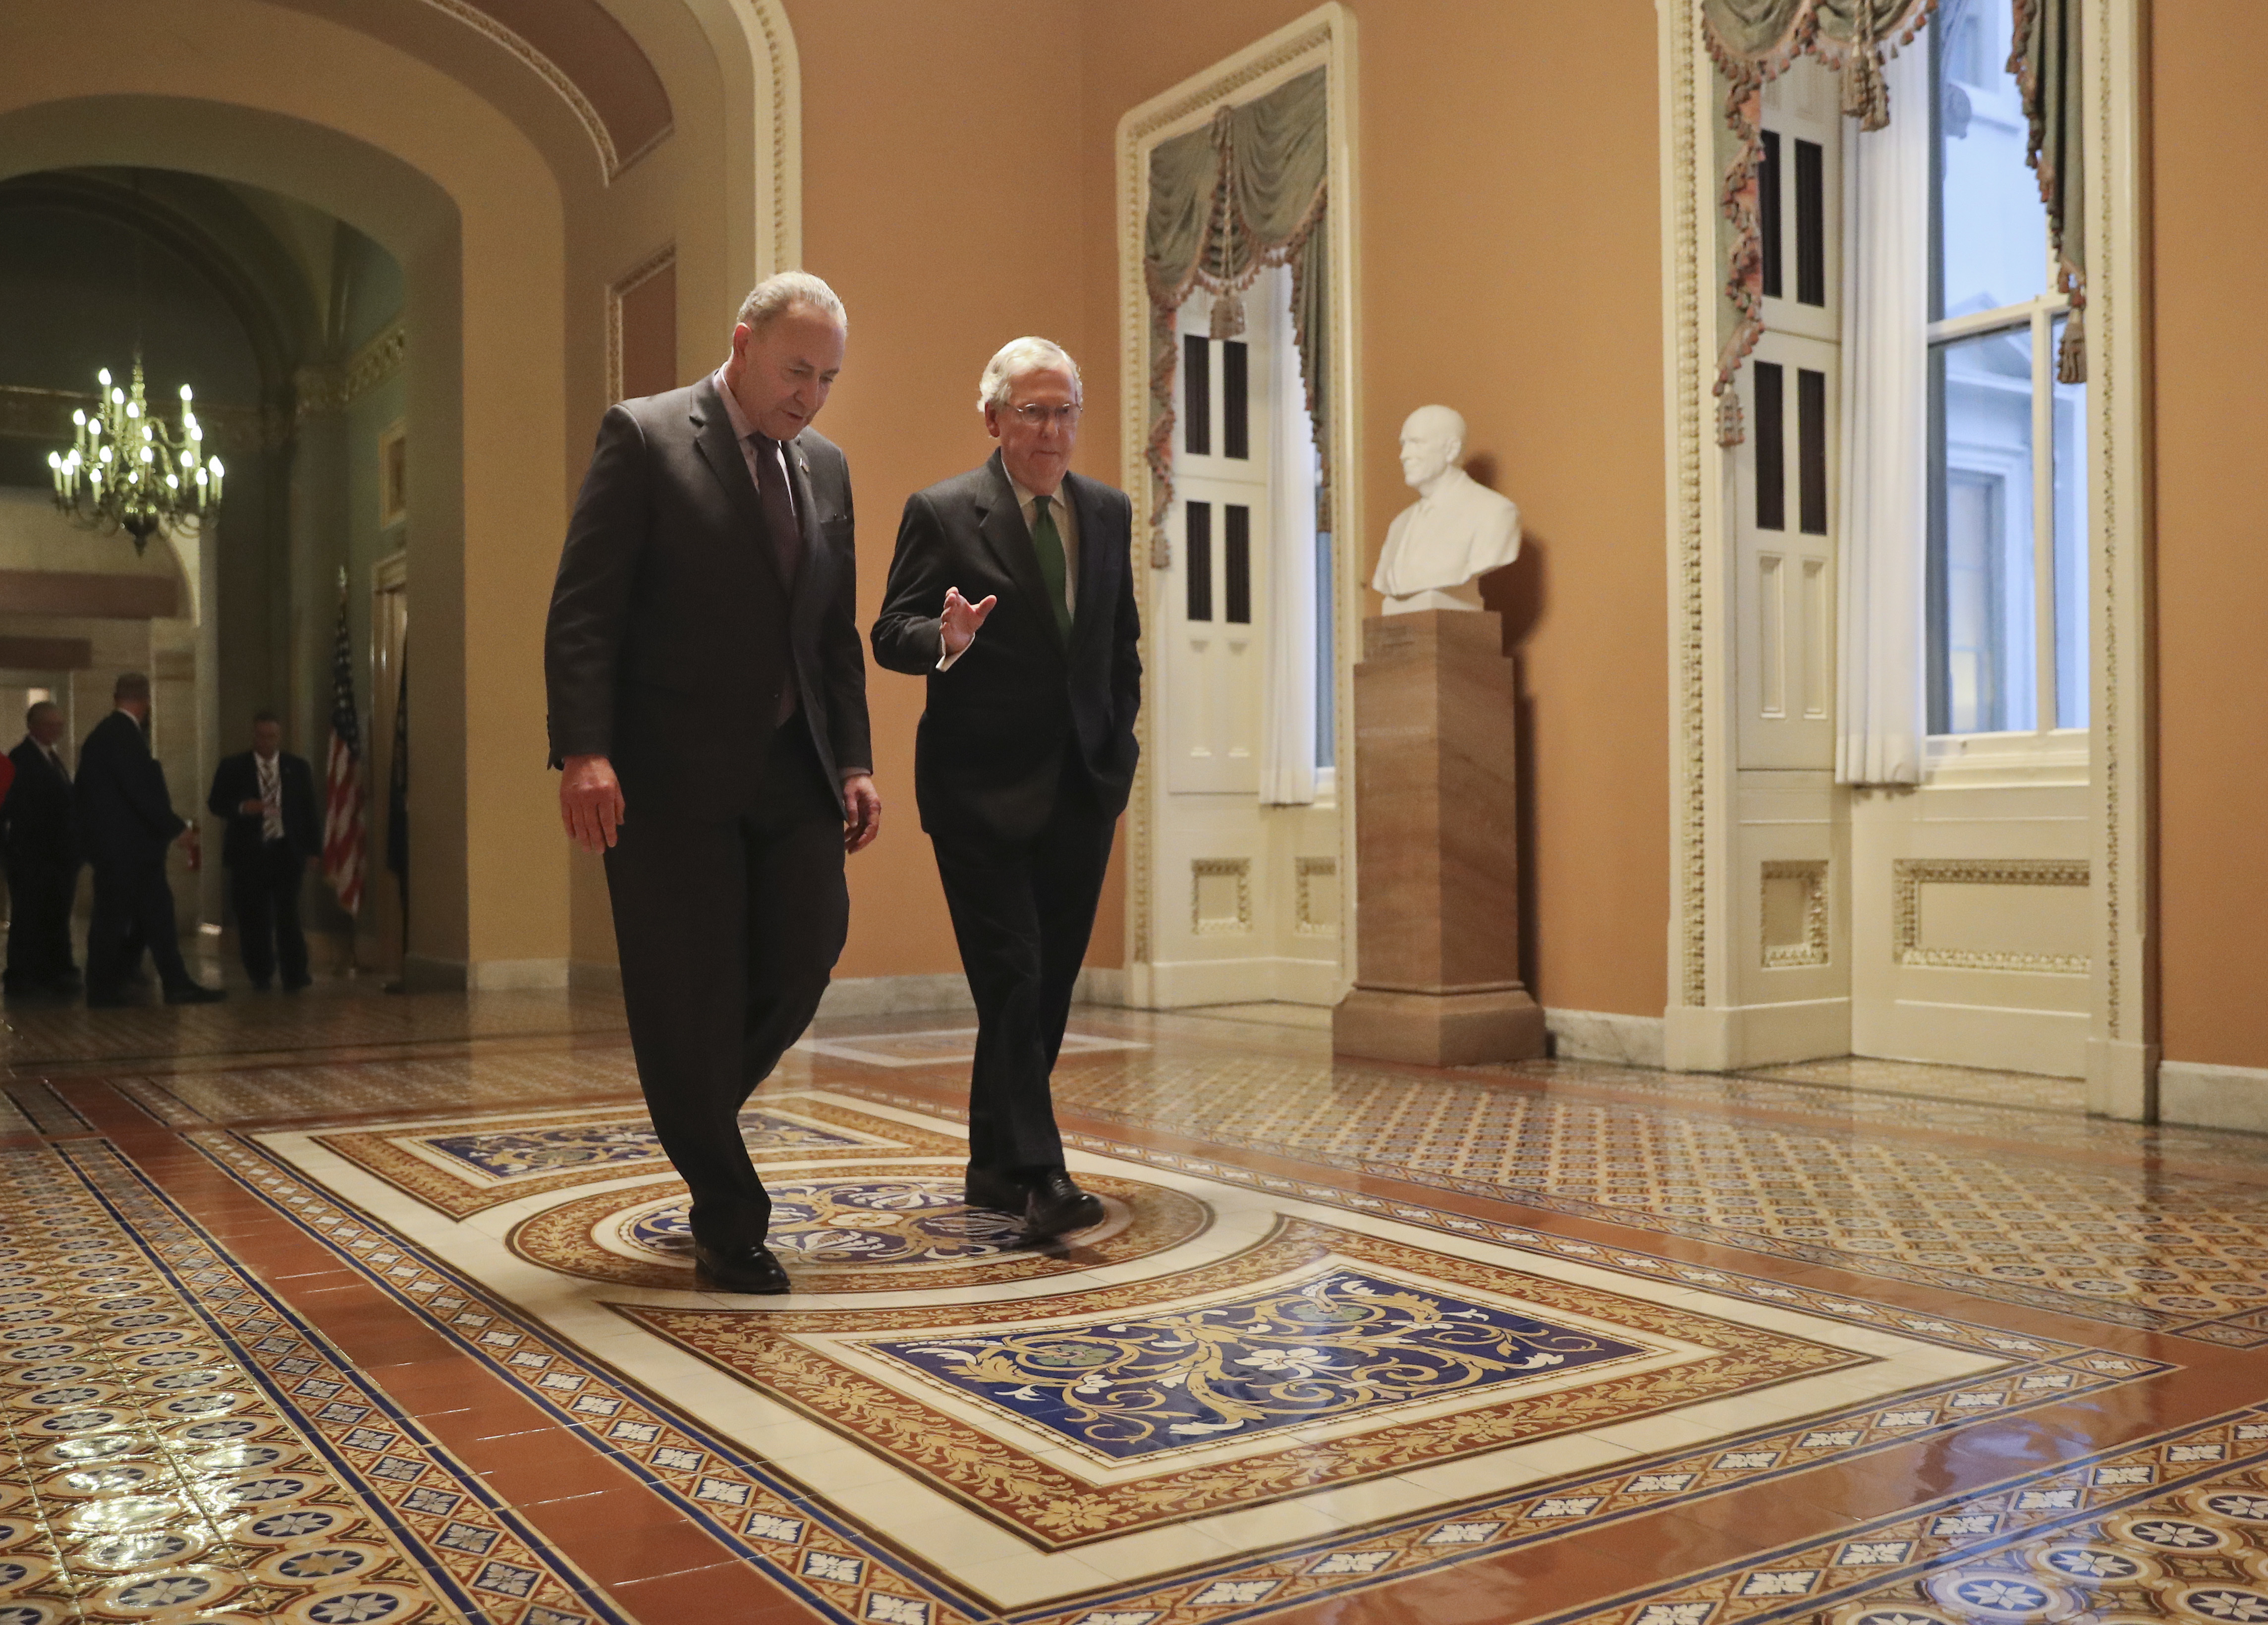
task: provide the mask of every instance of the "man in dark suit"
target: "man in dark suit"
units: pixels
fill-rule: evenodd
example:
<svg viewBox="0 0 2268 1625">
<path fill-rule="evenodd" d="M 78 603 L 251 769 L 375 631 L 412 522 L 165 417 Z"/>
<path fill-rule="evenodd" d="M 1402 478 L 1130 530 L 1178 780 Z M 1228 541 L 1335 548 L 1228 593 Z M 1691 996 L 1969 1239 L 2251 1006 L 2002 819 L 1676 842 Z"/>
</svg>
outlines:
<svg viewBox="0 0 2268 1625">
<path fill-rule="evenodd" d="M 114 711 L 91 732 L 80 749 L 75 808 L 81 845 L 93 868 L 94 892 L 86 959 L 87 1002 L 92 1008 L 123 1004 L 125 984 L 136 970 L 145 946 L 158 971 L 168 1004 L 210 1002 L 225 993 L 192 979 L 180 952 L 174 905 L 165 868 L 166 847 L 176 841 L 195 853 L 196 831 L 173 812 L 161 765 L 150 753 L 146 733 L 151 690 L 147 676 L 130 672 L 117 678 L 114 691 Z"/>
<path fill-rule="evenodd" d="M 284 990 L 296 993 L 309 984 L 307 948 L 299 916 L 299 889 L 306 863 L 322 851 L 322 825 L 315 798 L 311 764 L 304 758 L 281 751 L 281 723 L 272 711 L 261 710 L 253 718 L 254 749 L 223 759 L 217 768 L 207 803 L 210 813 L 225 821 L 222 859 L 230 872 L 242 960 L 255 988 L 265 992 L 280 967 Z"/>
<path fill-rule="evenodd" d="M 566 538 L 546 635 L 552 764 L 562 767 L 562 821 L 579 846 L 604 854 L 634 1053 L 658 1137 L 691 1192 L 695 1261 L 704 1280 L 728 1291 L 778 1293 L 789 1283 L 764 1241 L 771 1205 L 740 1137 L 738 1112 L 814 1013 L 847 934 L 846 853 L 863 849 L 880 828 L 855 602 L 852 494 L 843 453 L 810 428 L 842 364 L 847 324 L 840 301 L 819 277 L 791 271 L 761 283 L 744 301 L 725 365 L 692 387 L 616 404 L 607 412 Z"/>
<path fill-rule="evenodd" d="M 79 983 L 70 940 L 70 923 L 80 861 L 73 825 L 72 779 L 56 749 L 64 728 L 63 713 L 54 702 L 33 703 L 26 713 L 26 737 L 9 753 L 15 779 L 0 808 L 11 905 L 9 944 L 4 984 L 8 994 L 75 992 Z"/>
<path fill-rule="evenodd" d="M 1027 1238 L 1046 1240 L 1101 1222 L 1102 1206 L 1068 1176 L 1049 1085 L 1101 888 L 1117 817 L 1126 804 L 1138 753 L 1133 729 L 1140 702 L 1139 622 L 1130 553 L 1132 511 L 1124 492 L 1067 471 L 1081 410 L 1079 374 L 1069 355 L 1042 338 L 1009 343 L 985 368 L 979 403 L 999 449 L 986 464 L 909 499 L 873 644 L 880 664 L 927 677 L 927 702 L 917 738 L 916 791 L 924 829 L 930 834 L 980 1024 L 971 1082 L 968 1204 L 1020 1215 Z"/>
</svg>

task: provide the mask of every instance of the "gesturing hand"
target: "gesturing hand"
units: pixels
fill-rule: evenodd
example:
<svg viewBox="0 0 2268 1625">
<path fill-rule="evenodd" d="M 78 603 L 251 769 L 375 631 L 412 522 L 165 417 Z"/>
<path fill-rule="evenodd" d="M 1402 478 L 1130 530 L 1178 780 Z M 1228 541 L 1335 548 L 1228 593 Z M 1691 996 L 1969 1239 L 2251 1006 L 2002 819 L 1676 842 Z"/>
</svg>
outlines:
<svg viewBox="0 0 2268 1625">
<path fill-rule="evenodd" d="M 587 852 L 599 853 L 616 844 L 617 830 L 625 817 L 625 805 L 616 776 L 607 756 L 592 754 L 565 757 L 559 794 L 563 824 L 571 838 Z"/>
<path fill-rule="evenodd" d="M 957 655 L 968 647 L 997 603 L 997 595 L 989 595 L 979 603 L 972 605 L 962 597 L 956 587 L 949 587 L 941 617 L 942 634 L 947 654 Z"/>
<path fill-rule="evenodd" d="M 860 773 L 849 776 L 843 781 L 843 800 L 845 821 L 844 841 L 846 853 L 854 853 L 870 845 L 879 833 L 881 801 L 871 775 Z"/>
</svg>

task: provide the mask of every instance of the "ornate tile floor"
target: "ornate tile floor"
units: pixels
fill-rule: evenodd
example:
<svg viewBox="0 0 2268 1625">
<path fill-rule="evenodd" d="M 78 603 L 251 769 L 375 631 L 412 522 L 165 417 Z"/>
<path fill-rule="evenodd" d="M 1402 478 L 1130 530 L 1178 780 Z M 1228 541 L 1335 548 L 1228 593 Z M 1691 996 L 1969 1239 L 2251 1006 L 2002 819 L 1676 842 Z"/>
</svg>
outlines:
<svg viewBox="0 0 2268 1625">
<path fill-rule="evenodd" d="M 1213 1625 L 1214 1621 L 2012 1622 L 2268 1620 L 2268 1143 L 2088 1121 L 2055 1082 L 1849 1061 L 1705 1079 L 1562 1061 L 1455 1073 L 1331 1062 L 1326 1034 L 1268 1008 L 1167 1017 L 1083 1010 L 1057 1080 L 1074 1169 L 1108 1209 L 1098 1229 L 1035 1251 L 958 1200 L 968 1034 L 933 1018 L 824 1026 L 753 1102 L 742 1128 L 777 1198 L 774 1236 L 798 1290 L 770 1301 L 701 1292 L 688 1270 L 682 1194 L 644 1123 L 615 1000 L 555 994 L 388 1000 L 332 993 L 187 1012 L 10 1011 L 0 1032 L 0 1622 L 829 1621 L 889 1625 Z"/>
</svg>

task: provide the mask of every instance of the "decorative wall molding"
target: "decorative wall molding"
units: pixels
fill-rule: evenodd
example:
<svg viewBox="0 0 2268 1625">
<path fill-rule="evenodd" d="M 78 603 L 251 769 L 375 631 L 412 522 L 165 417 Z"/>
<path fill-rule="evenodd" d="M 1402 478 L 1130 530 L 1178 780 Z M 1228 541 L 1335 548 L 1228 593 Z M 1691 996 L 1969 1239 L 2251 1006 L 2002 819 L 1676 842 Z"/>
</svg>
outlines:
<svg viewBox="0 0 2268 1625">
<path fill-rule="evenodd" d="M 654 277 L 675 266 L 675 248 L 674 243 L 652 254 L 611 283 L 605 292 L 607 401 L 611 403 L 626 398 L 623 361 L 623 302 L 628 296 Z"/>
<path fill-rule="evenodd" d="M 1344 907 L 1344 897 L 1337 884 L 1338 863 L 1335 857 L 1299 857 L 1294 860 L 1296 896 L 1295 900 L 1294 929 L 1301 936 L 1329 938 L 1339 936 L 1338 919 Z M 1320 917 L 1317 908 L 1320 883 L 1328 882 L 1334 904 L 1329 919 Z"/>
<path fill-rule="evenodd" d="M 301 422 L 314 415 L 344 410 L 357 399 L 391 378 L 406 360 L 408 336 L 405 321 L 398 319 L 336 365 L 313 365 L 298 369 L 294 375 L 294 422 Z"/>
<path fill-rule="evenodd" d="M 1148 152 L 1160 141 L 1203 124 L 1219 107 L 1247 100 L 1316 67 L 1327 68 L 1330 153 L 1328 180 L 1330 279 L 1328 299 L 1333 326 L 1329 383 L 1332 394 L 1330 531 L 1351 543 L 1333 549 L 1336 593 L 1336 754 L 1342 787 L 1355 771 L 1351 667 L 1360 646 L 1361 538 L 1361 401 L 1353 379 L 1359 351 L 1359 202 L 1355 153 L 1356 81 L 1355 17 L 1339 0 L 1329 0 L 1276 32 L 1130 110 L 1121 118 L 1116 134 L 1121 378 L 1133 381 L 1149 377 L 1150 313 L 1143 266 L 1143 220 L 1147 208 Z M 1146 968 L 1153 958 L 1155 763 L 1163 761 L 1163 707 L 1150 705 L 1142 713 L 1143 753 L 1127 810 L 1126 954 L 1130 986 L 1146 986 Z M 1122 390 L 1121 461 L 1141 512 L 1154 505 L 1146 485 L 1147 393 L 1140 388 Z M 1341 796 L 1339 876 L 1341 942 L 1353 942 L 1355 903 L 1355 831 L 1351 794 Z M 1166 576 L 1145 570 L 1145 629 L 1165 624 L 1159 598 Z"/>
<path fill-rule="evenodd" d="M 1771 969 L 1819 966 L 1830 964 L 1829 864 L 1824 861 L 1765 861 L 1761 866 L 1760 919 L 1764 921 L 1761 945 L 1763 964 Z M 1804 886 L 1802 940 L 1793 942 L 1773 942 L 1770 931 L 1769 892 L 1773 881 L 1794 881 Z"/>
<path fill-rule="evenodd" d="M 0 383 L 0 438 L 25 439 L 67 447 L 75 433 L 73 410 L 92 412 L 100 404 L 98 395 Z M 278 447 L 289 441 L 292 420 L 285 414 L 260 408 L 219 404 L 201 399 L 195 403 L 196 414 L 213 447 L 232 455 Z"/>
<path fill-rule="evenodd" d="M 1698 0 L 1667 0 L 1660 6 L 1662 79 L 1661 150 L 1665 242 L 1670 263 L 1664 283 L 1666 421 L 1675 427 L 1668 456 L 1667 503 L 1670 521 L 1669 570 L 1674 922 L 1669 982 L 1673 1005 L 1698 1009 L 1709 1005 L 1709 698 L 1704 458 L 1714 452 L 1705 434 L 1702 357 L 1715 351 L 1702 297 L 1704 261 L 1713 270 L 1712 228 L 1705 234 L 1706 188 L 1697 80 L 1706 69 Z"/>
<path fill-rule="evenodd" d="M 1922 923 L 1919 891 L 1924 884 L 2088 887 L 2092 867 L 2087 860 L 1988 860 L 1900 859 L 1893 861 L 1893 955 L 1897 964 L 1915 967 L 2058 974 L 2086 974 L 2091 967 L 2090 956 L 1923 947 L 1919 940 Z"/>
<path fill-rule="evenodd" d="M 666 140 L 674 127 L 666 123 L 630 152 L 619 152 L 611 129 L 588 96 L 551 58 L 525 37 L 467 0 L 423 0 L 424 4 L 446 14 L 490 41 L 536 74 L 568 106 L 593 144 L 604 180 L 610 185 L 622 172 Z"/>
<path fill-rule="evenodd" d="M 1191 930 L 1197 934 L 1248 934 L 1252 926 L 1249 859 L 1198 859 L 1191 862 Z M 1204 882 L 1208 879 L 1226 879 L 1234 883 L 1234 916 L 1208 915 L 1204 912 Z"/>
</svg>

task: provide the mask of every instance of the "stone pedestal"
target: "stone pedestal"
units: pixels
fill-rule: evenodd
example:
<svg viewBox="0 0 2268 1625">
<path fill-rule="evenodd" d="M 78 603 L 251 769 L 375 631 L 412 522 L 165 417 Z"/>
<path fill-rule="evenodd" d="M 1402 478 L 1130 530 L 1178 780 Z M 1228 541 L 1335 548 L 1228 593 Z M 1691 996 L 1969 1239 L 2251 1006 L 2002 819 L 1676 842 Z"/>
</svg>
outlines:
<svg viewBox="0 0 2268 1625">
<path fill-rule="evenodd" d="M 1520 981 L 1513 665 L 1501 651 L 1500 617 L 1494 613 L 1432 610 L 1366 620 L 1364 659 L 1353 670 L 1357 840 L 1357 985 L 1334 1012 L 1334 1048 L 1342 1054 L 1440 1066 L 1537 1057 L 1546 1053 L 1543 1013 Z"/>
</svg>

